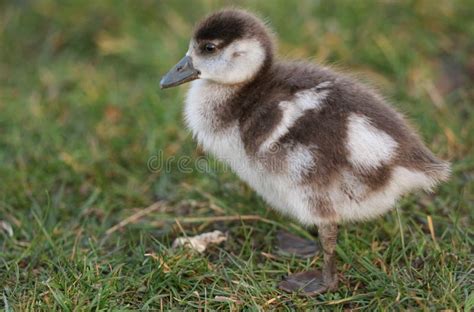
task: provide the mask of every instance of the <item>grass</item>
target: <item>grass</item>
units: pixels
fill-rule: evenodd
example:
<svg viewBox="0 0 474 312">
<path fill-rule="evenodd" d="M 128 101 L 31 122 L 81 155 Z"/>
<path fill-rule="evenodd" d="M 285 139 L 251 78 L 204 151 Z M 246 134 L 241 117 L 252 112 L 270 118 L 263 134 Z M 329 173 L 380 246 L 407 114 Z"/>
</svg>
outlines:
<svg viewBox="0 0 474 312">
<path fill-rule="evenodd" d="M 474 306 L 472 236 L 474 204 L 474 114 L 473 1 L 305 1 L 240 1 L 240 5 L 267 16 L 280 38 L 280 54 L 292 58 L 307 58 L 356 72 L 377 86 L 399 109 L 407 113 L 433 151 L 453 162 L 453 177 L 433 195 L 415 194 L 402 200 L 396 210 L 376 220 L 362 224 L 349 224 L 342 228 L 337 251 L 342 281 L 338 291 L 309 299 L 281 293 L 274 286 L 283 275 L 321 264 L 320 258 L 305 260 L 276 256 L 272 243 L 280 227 L 307 236 L 307 230 L 276 214 L 241 181 L 218 165 L 205 172 L 183 172 L 176 161 L 161 171 L 152 166 L 157 158 L 188 157 L 192 162 L 203 155 L 184 128 L 181 113 L 185 87 L 164 91 L 157 89 L 160 76 L 185 52 L 193 23 L 212 10 L 227 4 L 223 1 L 25 1 L 0 1 L 0 221 L 0 307 L 7 311 L 38 310 L 242 310 L 362 309 L 367 310 L 472 310 Z M 169 248 L 173 239 L 183 234 L 192 235 L 216 229 L 228 232 L 228 241 L 201 254 Z M 162 204 L 141 218 L 107 234 L 107 230 L 159 200 Z M 257 220 L 214 221 L 215 216 L 257 215 Z"/>
</svg>

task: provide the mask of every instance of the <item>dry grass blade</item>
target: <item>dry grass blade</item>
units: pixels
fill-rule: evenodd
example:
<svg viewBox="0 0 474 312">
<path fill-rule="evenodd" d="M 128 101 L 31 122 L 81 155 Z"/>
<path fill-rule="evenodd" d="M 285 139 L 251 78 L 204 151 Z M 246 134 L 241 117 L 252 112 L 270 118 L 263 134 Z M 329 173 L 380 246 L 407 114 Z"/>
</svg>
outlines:
<svg viewBox="0 0 474 312">
<path fill-rule="evenodd" d="M 241 304 L 242 302 L 240 300 L 228 297 L 222 296 L 215 296 L 214 300 L 218 302 L 228 302 L 232 303 Z"/>
<path fill-rule="evenodd" d="M 428 225 L 431 236 L 434 243 L 436 243 L 436 239 L 434 229 L 433 220 L 432 222 L 432 218 L 429 214 L 427 217 L 427 219 Z"/>
<path fill-rule="evenodd" d="M 274 222 L 272 221 L 257 215 L 235 215 L 233 216 L 227 216 L 205 217 L 196 217 L 178 218 L 178 220 L 182 223 L 192 223 L 211 222 L 234 221 L 260 221 L 270 223 Z"/>
<path fill-rule="evenodd" d="M 128 224 L 132 224 L 136 222 L 142 218 L 143 217 L 151 213 L 160 209 L 165 204 L 162 202 L 155 202 L 155 203 L 144 209 L 139 211 L 136 213 L 119 222 L 119 223 L 110 228 L 106 231 L 106 235 L 109 235 L 122 228 L 128 225 Z"/>
<path fill-rule="evenodd" d="M 13 237 L 13 231 L 12 227 L 8 222 L 0 220 L 0 229 L 4 231 L 8 234 L 9 237 Z"/>
</svg>

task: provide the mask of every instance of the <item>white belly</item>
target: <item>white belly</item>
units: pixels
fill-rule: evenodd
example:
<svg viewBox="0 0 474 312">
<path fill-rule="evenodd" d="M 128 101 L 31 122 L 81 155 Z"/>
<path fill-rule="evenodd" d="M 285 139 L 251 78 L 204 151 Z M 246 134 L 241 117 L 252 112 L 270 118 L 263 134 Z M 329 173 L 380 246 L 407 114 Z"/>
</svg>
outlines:
<svg viewBox="0 0 474 312">
<path fill-rule="evenodd" d="M 285 214 L 292 216 L 302 223 L 307 224 L 315 224 L 314 216 L 310 212 L 308 205 L 308 197 L 304 188 L 295 184 L 287 175 L 272 173 L 261 164 L 246 155 L 243 144 L 237 126 L 234 126 L 219 135 L 214 135 L 213 139 L 209 140 L 209 134 L 205 135 L 197 135 L 198 138 L 207 138 L 207 140 L 198 140 L 205 150 L 213 154 L 216 158 L 230 166 L 235 173 L 244 181 L 248 184 L 274 208 Z"/>
</svg>

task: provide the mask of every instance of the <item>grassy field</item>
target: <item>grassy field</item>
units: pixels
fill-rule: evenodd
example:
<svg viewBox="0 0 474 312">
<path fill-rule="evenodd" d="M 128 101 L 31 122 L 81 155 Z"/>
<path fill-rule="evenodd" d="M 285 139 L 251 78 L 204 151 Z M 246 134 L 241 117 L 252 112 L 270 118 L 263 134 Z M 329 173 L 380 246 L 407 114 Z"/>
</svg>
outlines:
<svg viewBox="0 0 474 312">
<path fill-rule="evenodd" d="M 193 24 L 210 11 L 229 4 L 223 1 L 0 1 L 0 311 L 51 310 L 247 310 L 365 309 L 370 310 L 472 310 L 474 306 L 473 236 L 474 192 L 474 1 L 239 1 L 240 6 L 258 11 L 267 18 L 280 37 L 279 51 L 284 57 L 310 59 L 356 73 L 373 84 L 412 120 L 432 150 L 453 162 L 453 178 L 432 194 L 415 194 L 404 199 L 392 213 L 371 222 L 343 226 L 337 249 L 341 279 L 339 291 L 310 299 L 282 293 L 274 286 L 284 275 L 322 264 L 319 258 L 301 260 L 277 255 L 273 244 L 276 231 L 282 228 L 307 237 L 308 231 L 278 215 L 232 173 L 217 165 L 204 172 L 179 170 L 179 164 L 171 161 L 168 170 L 155 168 L 157 156 L 166 159 L 189 156 L 191 160 L 200 159 L 203 154 L 184 127 L 181 112 L 186 87 L 163 91 L 158 88 L 159 77 L 184 54 Z M 216 229 L 228 232 L 228 241 L 201 254 L 169 248 L 175 236 L 192 235 Z M 250 220 L 217 221 L 216 216 L 258 215 Z"/>
</svg>

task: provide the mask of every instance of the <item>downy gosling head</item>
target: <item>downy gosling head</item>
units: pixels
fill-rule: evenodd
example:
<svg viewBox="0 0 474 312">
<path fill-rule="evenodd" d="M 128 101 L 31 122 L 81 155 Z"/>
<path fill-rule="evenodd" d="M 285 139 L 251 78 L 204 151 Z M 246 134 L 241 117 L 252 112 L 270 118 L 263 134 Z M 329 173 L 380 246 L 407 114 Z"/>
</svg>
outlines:
<svg viewBox="0 0 474 312">
<path fill-rule="evenodd" d="M 162 79 L 160 84 L 162 88 L 172 87 L 198 78 L 226 85 L 237 85 L 250 81 L 261 70 L 270 65 L 273 55 L 273 36 L 267 27 L 259 20 L 253 16 L 238 10 L 226 10 L 213 15 L 203 21 L 197 26 L 185 57 Z"/>
</svg>

